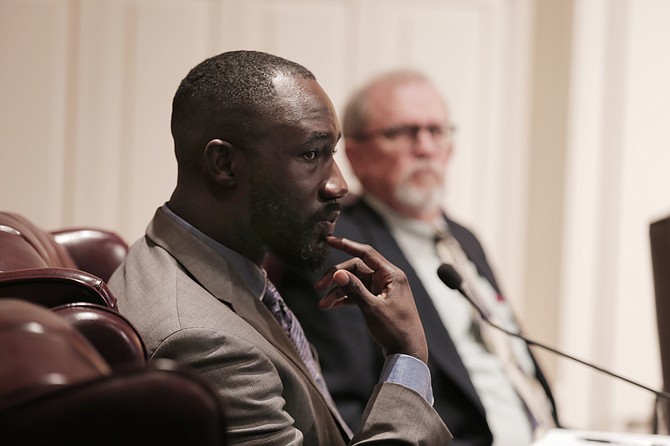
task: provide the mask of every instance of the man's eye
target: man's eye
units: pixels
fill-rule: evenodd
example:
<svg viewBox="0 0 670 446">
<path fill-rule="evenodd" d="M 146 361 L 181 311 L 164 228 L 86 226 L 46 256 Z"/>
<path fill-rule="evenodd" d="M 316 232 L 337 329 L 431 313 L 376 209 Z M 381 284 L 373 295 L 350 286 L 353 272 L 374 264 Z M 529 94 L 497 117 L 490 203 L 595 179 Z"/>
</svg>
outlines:
<svg viewBox="0 0 670 446">
<path fill-rule="evenodd" d="M 438 136 L 443 136 L 446 131 L 446 127 L 440 126 L 428 126 L 427 129 L 431 134 L 431 135 L 435 137 Z"/>
<path fill-rule="evenodd" d="M 303 158 L 306 160 L 312 160 L 316 159 L 318 154 L 317 151 L 318 150 L 312 150 L 303 154 Z"/>
<path fill-rule="evenodd" d="M 383 133 L 385 137 L 389 139 L 393 139 L 411 137 L 417 133 L 416 128 L 411 126 L 396 126 L 398 127 L 393 127 L 386 129 Z"/>
</svg>

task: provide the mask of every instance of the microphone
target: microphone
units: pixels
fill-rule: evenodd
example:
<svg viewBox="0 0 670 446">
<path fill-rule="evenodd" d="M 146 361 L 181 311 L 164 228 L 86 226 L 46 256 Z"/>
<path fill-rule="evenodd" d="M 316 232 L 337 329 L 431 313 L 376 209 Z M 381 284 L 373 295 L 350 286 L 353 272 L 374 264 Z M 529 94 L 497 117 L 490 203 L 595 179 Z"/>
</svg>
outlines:
<svg viewBox="0 0 670 446">
<path fill-rule="evenodd" d="M 511 331 L 497 324 L 491 320 L 489 312 L 484 309 L 474 300 L 465 286 L 461 276 L 452 265 L 444 263 L 440 265 L 437 271 L 438 276 L 445 285 L 452 289 L 460 292 L 465 298 L 477 311 L 486 323 L 510 336 L 518 338 L 530 345 L 536 346 L 560 356 L 574 361 L 615 378 L 623 381 L 650 392 L 654 394 L 657 399 L 660 398 L 670 401 L 670 393 L 663 391 L 654 389 L 605 369 L 601 367 L 581 359 L 577 358 L 540 342 L 527 338 L 517 331 Z"/>
</svg>

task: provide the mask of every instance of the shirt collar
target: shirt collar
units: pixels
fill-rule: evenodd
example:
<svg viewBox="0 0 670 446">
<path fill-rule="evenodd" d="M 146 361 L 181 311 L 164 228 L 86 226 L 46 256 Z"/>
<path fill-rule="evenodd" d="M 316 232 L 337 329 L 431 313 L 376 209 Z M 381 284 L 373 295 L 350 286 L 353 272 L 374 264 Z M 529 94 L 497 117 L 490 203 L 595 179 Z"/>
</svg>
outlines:
<svg viewBox="0 0 670 446">
<path fill-rule="evenodd" d="M 437 231 L 443 231 L 447 229 L 447 223 L 445 219 L 442 215 L 437 217 L 431 222 L 406 217 L 391 208 L 380 200 L 365 192 L 362 199 L 376 212 L 377 212 L 388 226 L 398 228 L 422 236 L 433 239 Z"/>
<path fill-rule="evenodd" d="M 261 300 L 265 290 L 267 279 L 266 271 L 244 256 L 220 243 L 203 233 L 171 210 L 165 203 L 162 207 L 168 217 L 204 243 L 231 265 L 233 269 L 252 292 L 255 295 Z"/>
</svg>

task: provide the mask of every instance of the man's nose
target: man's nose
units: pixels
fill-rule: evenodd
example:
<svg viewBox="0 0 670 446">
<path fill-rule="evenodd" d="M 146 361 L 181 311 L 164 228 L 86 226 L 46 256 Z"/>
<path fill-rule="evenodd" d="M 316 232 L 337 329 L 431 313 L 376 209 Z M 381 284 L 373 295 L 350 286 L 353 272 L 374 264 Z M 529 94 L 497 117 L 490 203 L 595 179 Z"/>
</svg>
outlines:
<svg viewBox="0 0 670 446">
<path fill-rule="evenodd" d="M 435 136 L 428 128 L 419 128 L 415 136 L 412 147 L 413 153 L 419 157 L 424 157 L 433 156 L 440 148 Z"/>
<path fill-rule="evenodd" d="M 344 197 L 348 192 L 348 186 L 346 180 L 345 180 L 337 163 L 333 160 L 330 174 L 322 189 L 322 195 L 324 199 L 335 199 Z"/>
</svg>

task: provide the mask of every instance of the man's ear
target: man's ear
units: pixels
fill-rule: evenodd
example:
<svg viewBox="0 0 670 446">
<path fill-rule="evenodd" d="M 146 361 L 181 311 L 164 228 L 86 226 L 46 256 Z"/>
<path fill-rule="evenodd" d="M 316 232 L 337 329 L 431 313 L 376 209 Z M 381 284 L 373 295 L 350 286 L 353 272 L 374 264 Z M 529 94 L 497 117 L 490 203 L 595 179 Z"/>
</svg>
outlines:
<svg viewBox="0 0 670 446">
<path fill-rule="evenodd" d="M 235 150 L 233 145 L 226 141 L 218 139 L 213 139 L 207 144 L 204 150 L 204 167 L 207 174 L 214 183 L 224 186 L 227 185 L 234 185 L 236 181 L 234 169 L 235 164 L 234 159 Z"/>
</svg>

